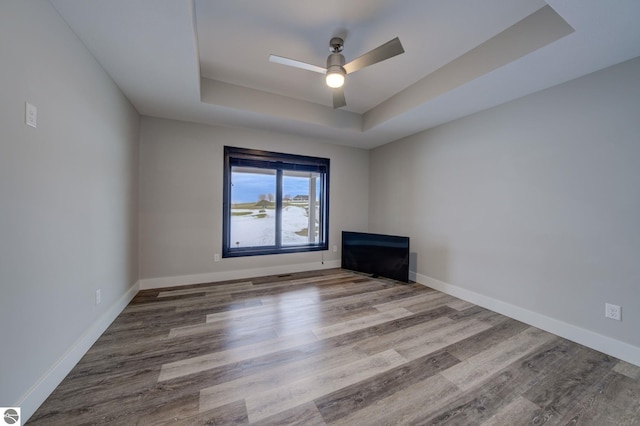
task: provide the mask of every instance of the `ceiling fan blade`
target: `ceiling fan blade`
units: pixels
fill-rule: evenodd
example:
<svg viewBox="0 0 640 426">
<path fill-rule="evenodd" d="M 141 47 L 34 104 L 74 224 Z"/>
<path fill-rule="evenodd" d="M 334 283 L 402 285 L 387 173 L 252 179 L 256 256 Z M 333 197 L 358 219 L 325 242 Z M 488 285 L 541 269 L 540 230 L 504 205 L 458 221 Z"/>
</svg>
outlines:
<svg viewBox="0 0 640 426">
<path fill-rule="evenodd" d="M 294 67 L 311 71 L 316 72 L 322 74 L 326 74 L 326 68 L 321 67 L 303 62 L 292 59 L 279 56 L 275 55 L 269 55 L 269 61 L 272 62 L 277 63 L 288 66 Z"/>
<path fill-rule="evenodd" d="M 336 88 L 332 89 L 333 97 L 333 108 L 335 109 L 346 106 L 346 101 L 345 99 L 343 87 L 338 87 L 340 88 Z"/>
<path fill-rule="evenodd" d="M 397 37 L 366 53 L 346 64 L 344 68 L 348 74 L 359 70 L 365 67 L 385 60 L 400 54 L 404 53 L 403 47 L 398 37 Z"/>
</svg>

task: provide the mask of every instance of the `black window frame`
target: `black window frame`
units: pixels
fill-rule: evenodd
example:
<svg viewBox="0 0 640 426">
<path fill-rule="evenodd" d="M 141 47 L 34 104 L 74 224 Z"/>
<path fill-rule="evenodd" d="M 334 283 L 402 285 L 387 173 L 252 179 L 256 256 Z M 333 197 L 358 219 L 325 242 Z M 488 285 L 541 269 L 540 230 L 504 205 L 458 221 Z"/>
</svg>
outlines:
<svg viewBox="0 0 640 426">
<path fill-rule="evenodd" d="M 223 212 L 222 257 L 226 258 L 317 251 L 329 250 L 329 193 L 330 159 L 258 150 L 225 146 L 224 150 L 223 195 Z M 231 195 L 231 175 L 233 166 L 255 167 L 276 170 L 276 241 L 274 246 L 242 247 L 233 247 L 231 240 L 231 212 L 232 208 Z M 305 244 L 287 245 L 282 245 L 282 208 L 283 204 L 282 183 L 282 178 L 284 171 L 307 171 L 321 173 L 323 177 L 320 184 L 320 199 L 319 242 Z"/>
</svg>

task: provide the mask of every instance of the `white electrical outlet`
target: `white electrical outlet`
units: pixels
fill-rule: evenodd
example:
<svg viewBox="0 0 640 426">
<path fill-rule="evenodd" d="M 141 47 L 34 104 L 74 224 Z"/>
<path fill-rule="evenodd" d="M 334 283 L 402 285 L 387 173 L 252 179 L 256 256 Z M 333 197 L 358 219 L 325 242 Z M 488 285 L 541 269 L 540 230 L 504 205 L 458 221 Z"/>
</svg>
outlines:
<svg viewBox="0 0 640 426">
<path fill-rule="evenodd" d="M 27 102 L 25 104 L 25 124 L 32 127 L 36 128 L 37 126 L 37 108 L 33 105 Z"/>
<path fill-rule="evenodd" d="M 334 253 L 337 252 L 337 245 L 333 245 L 333 251 Z"/>
<path fill-rule="evenodd" d="M 95 295 L 95 304 L 97 305 L 101 303 L 101 289 L 97 289 Z"/>
<path fill-rule="evenodd" d="M 606 303 L 605 306 L 605 317 L 609 318 L 614 320 L 621 321 L 621 307 L 617 305 Z"/>
<path fill-rule="evenodd" d="M 220 255 L 216 253 L 215 255 L 214 253 L 214 262 L 219 262 L 220 260 Z"/>
</svg>

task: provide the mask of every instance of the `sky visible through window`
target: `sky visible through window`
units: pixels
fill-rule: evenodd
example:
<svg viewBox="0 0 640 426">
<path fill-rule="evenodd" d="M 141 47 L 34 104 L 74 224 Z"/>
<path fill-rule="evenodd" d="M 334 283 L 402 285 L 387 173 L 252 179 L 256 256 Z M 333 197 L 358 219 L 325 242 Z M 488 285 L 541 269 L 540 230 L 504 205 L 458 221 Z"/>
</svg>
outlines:
<svg viewBox="0 0 640 426">
<path fill-rule="evenodd" d="M 233 180 L 232 203 L 237 203 L 258 202 L 260 195 L 272 193 L 275 196 L 275 177 L 272 175 L 268 175 L 234 172 L 232 179 Z M 309 195 L 309 182 L 308 178 L 287 176 L 283 176 L 283 196 L 289 196 L 294 197 L 298 195 Z M 318 194 L 320 189 L 318 181 L 317 192 Z"/>
</svg>

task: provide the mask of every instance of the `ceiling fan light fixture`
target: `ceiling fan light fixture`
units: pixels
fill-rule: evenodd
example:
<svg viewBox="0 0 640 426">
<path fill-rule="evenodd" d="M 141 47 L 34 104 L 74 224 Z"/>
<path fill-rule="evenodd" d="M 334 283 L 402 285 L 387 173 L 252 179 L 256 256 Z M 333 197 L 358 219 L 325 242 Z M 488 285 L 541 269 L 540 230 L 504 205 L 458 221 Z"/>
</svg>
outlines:
<svg viewBox="0 0 640 426">
<path fill-rule="evenodd" d="M 328 68 L 326 75 L 326 84 L 331 88 L 338 88 L 343 86 L 345 79 L 346 72 L 343 67 L 337 65 L 333 65 Z"/>
<path fill-rule="evenodd" d="M 345 80 L 345 76 L 364 68 L 391 58 L 405 52 L 398 37 L 397 37 L 383 44 L 347 63 L 342 53 L 344 46 L 343 39 L 339 37 L 333 37 L 330 41 L 330 55 L 327 57 L 326 68 L 292 59 L 275 55 L 269 55 L 269 61 L 281 64 L 311 71 L 325 75 L 325 80 L 328 87 L 332 88 L 333 102 L 334 109 L 346 106 L 343 87 Z"/>
</svg>

